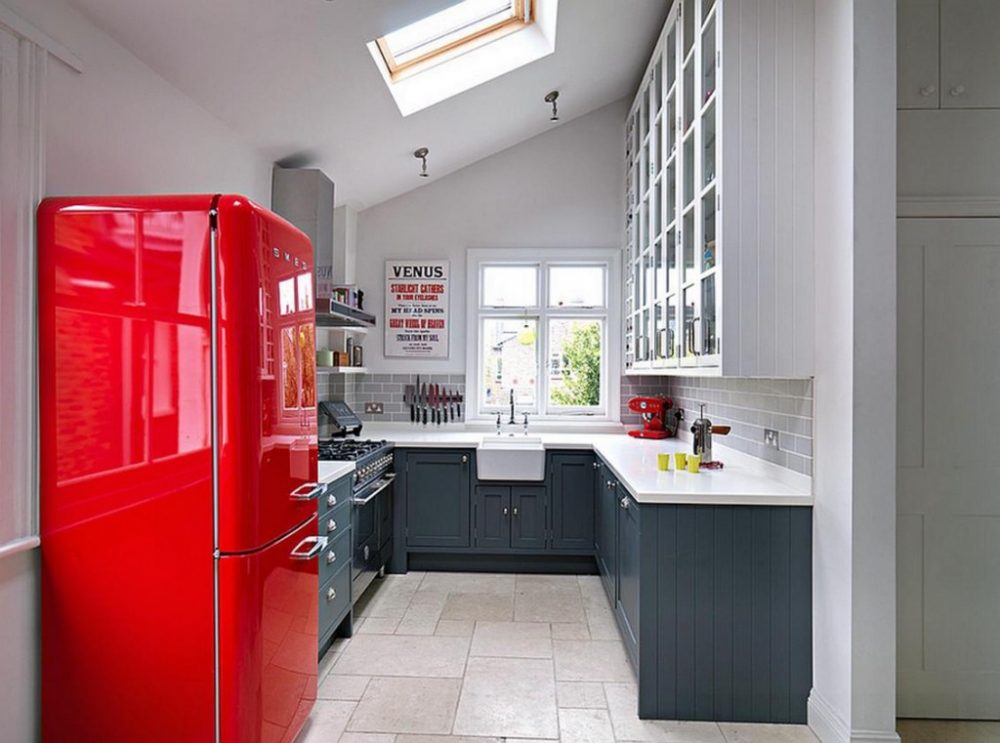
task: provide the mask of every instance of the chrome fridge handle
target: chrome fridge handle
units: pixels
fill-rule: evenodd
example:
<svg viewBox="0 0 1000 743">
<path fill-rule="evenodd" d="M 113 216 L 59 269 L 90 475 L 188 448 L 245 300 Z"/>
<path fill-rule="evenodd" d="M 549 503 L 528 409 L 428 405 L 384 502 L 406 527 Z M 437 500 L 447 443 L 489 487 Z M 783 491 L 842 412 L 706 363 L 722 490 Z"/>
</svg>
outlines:
<svg viewBox="0 0 1000 743">
<path fill-rule="evenodd" d="M 323 484 L 312 482 L 307 482 L 294 489 L 290 494 L 291 500 L 308 501 L 316 499 L 324 490 Z"/>
<path fill-rule="evenodd" d="M 293 559 L 302 560 L 309 560 L 313 559 L 321 553 L 328 545 L 328 539 L 324 536 L 309 536 L 302 540 L 292 551 L 290 555 Z"/>
</svg>

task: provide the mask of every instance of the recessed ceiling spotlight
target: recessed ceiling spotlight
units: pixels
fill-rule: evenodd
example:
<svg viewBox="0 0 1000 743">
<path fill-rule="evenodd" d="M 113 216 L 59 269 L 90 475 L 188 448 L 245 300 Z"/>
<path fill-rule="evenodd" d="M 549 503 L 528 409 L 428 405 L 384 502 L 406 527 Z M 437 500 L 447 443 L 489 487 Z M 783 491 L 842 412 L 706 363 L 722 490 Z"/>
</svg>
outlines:
<svg viewBox="0 0 1000 743">
<path fill-rule="evenodd" d="M 544 101 L 551 104 L 552 112 L 549 120 L 554 122 L 559 120 L 557 105 L 557 100 L 559 96 L 559 92 L 556 90 L 550 92 L 544 97 Z"/>
<path fill-rule="evenodd" d="M 425 147 L 422 147 L 413 152 L 414 157 L 421 160 L 421 170 L 418 177 L 428 177 L 427 166 L 427 157 L 429 153 L 429 149 Z"/>
</svg>

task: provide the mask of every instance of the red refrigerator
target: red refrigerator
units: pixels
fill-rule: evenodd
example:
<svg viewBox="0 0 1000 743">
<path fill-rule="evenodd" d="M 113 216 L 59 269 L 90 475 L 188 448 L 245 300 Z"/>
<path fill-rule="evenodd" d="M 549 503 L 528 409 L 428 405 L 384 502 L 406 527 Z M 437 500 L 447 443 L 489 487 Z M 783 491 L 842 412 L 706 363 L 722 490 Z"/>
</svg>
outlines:
<svg viewBox="0 0 1000 743">
<path fill-rule="evenodd" d="M 288 223 L 242 196 L 193 196 L 66 198 L 45 200 L 38 212 L 42 674 L 42 730 L 44 742 L 142 741 L 251 743 L 294 740 L 316 695 L 318 600 L 317 460 L 313 254 L 308 238 Z"/>
</svg>

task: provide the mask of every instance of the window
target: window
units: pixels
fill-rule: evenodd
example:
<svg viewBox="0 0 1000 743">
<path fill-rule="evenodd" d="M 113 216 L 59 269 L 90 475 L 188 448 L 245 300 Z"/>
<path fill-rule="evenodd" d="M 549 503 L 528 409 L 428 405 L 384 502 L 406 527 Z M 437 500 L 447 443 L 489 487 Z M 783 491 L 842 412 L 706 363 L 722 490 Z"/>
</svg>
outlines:
<svg viewBox="0 0 1000 743">
<path fill-rule="evenodd" d="M 512 391 L 516 410 L 546 417 L 589 416 L 614 419 L 618 414 L 618 364 L 609 360 L 618 358 L 617 303 L 617 256 L 615 251 L 495 251 L 469 250 L 469 316 L 470 342 L 467 357 L 469 409 L 482 418 L 508 408 Z"/>
<path fill-rule="evenodd" d="M 554 53 L 559 0 L 452 0 L 445 9 L 400 28 L 383 30 L 389 32 L 369 42 L 367 48 L 401 114 L 407 116 L 534 62 Z M 397 3 L 408 10 L 418 3 Z"/>
<path fill-rule="evenodd" d="M 379 38 L 375 42 L 392 79 L 439 63 L 525 27 L 532 22 L 532 0 L 464 0 L 441 11 Z"/>
</svg>

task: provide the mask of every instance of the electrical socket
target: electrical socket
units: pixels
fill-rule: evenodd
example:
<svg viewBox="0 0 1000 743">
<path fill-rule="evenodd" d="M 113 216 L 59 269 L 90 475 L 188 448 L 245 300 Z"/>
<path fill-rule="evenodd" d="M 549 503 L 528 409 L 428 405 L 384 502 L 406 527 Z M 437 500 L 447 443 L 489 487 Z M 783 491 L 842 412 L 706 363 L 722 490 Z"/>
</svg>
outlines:
<svg viewBox="0 0 1000 743">
<path fill-rule="evenodd" d="M 384 414 L 384 406 L 382 402 L 366 402 L 364 409 L 365 414 L 380 415 Z"/>
<path fill-rule="evenodd" d="M 764 446 L 775 449 L 779 449 L 779 434 L 777 430 L 764 428 Z"/>
</svg>

